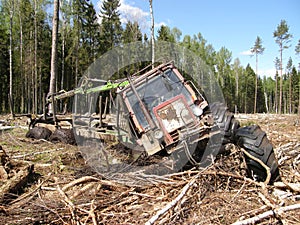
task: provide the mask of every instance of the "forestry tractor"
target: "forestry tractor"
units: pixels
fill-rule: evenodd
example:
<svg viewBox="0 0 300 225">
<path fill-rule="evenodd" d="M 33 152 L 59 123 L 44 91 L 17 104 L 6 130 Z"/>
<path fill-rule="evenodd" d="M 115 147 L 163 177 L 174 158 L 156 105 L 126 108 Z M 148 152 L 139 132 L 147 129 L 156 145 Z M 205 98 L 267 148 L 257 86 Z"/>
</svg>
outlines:
<svg viewBox="0 0 300 225">
<path fill-rule="evenodd" d="M 243 155 L 247 166 L 247 172 L 250 177 L 259 181 L 264 181 L 270 173 L 270 183 L 279 179 L 278 165 L 272 146 L 266 135 L 258 125 L 240 127 L 240 123 L 235 119 L 233 113 L 229 112 L 224 103 L 209 103 L 205 97 L 205 93 L 190 80 L 185 79 L 173 62 L 159 64 L 153 68 L 149 66 L 132 75 L 125 74 L 127 78 L 111 81 L 107 81 L 89 78 L 83 79 L 79 87 L 67 92 L 60 92 L 50 96 L 44 110 L 44 114 L 37 118 L 31 120 L 30 127 L 26 137 L 39 139 L 43 138 L 52 141 L 59 141 L 74 144 L 87 140 L 95 140 L 102 143 L 118 143 L 118 148 L 114 151 L 127 152 L 130 157 L 130 163 L 138 165 L 141 161 L 153 158 L 161 160 L 160 164 L 168 164 L 168 168 L 178 171 L 193 166 L 204 167 L 209 160 L 211 164 L 210 156 L 216 156 L 227 143 L 232 143 L 245 150 Z M 56 113 L 56 103 L 73 95 L 73 110 L 72 117 Z M 107 169 L 112 161 L 106 154 L 107 148 L 101 157 L 105 158 Z M 71 125 L 70 129 L 63 128 L 67 121 Z M 47 109 L 52 105 L 52 113 Z M 269 167 L 269 173 L 266 171 L 265 167 Z"/>
</svg>

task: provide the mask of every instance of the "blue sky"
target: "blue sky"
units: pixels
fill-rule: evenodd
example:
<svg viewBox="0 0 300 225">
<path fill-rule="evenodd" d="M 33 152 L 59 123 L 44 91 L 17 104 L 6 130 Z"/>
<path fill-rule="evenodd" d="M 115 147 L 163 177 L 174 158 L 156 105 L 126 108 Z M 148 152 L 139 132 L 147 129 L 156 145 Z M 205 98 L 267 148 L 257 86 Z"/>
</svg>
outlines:
<svg viewBox="0 0 300 225">
<path fill-rule="evenodd" d="M 284 50 L 283 57 L 283 67 L 285 68 L 289 57 L 292 57 L 294 65 L 298 67 L 300 60 L 300 56 L 296 57 L 294 49 L 300 38 L 300 0 L 251 0 L 246 1 L 238 0 L 184 0 L 153 0 L 154 16 L 157 29 L 162 24 L 169 26 L 171 28 L 176 27 L 182 31 L 182 39 L 184 35 L 193 35 L 200 32 L 207 41 L 208 44 L 212 44 L 217 52 L 223 46 L 232 52 L 233 60 L 238 57 L 245 68 L 248 63 L 255 69 L 255 57 L 250 57 L 248 53 L 251 47 L 253 47 L 256 37 L 260 36 L 263 42 L 265 49 L 264 54 L 259 56 L 259 75 L 275 76 L 274 62 L 275 56 L 279 57 L 279 48 L 274 39 L 273 34 L 281 20 L 285 20 L 289 26 L 289 31 L 293 36 L 289 49 Z M 120 0 L 121 4 L 120 9 L 121 16 L 124 23 L 128 20 L 134 20 L 138 21 L 143 32 L 150 33 L 149 23 L 150 19 L 148 0 Z M 102 2 L 98 0 L 93 0 L 98 9 Z"/>
</svg>

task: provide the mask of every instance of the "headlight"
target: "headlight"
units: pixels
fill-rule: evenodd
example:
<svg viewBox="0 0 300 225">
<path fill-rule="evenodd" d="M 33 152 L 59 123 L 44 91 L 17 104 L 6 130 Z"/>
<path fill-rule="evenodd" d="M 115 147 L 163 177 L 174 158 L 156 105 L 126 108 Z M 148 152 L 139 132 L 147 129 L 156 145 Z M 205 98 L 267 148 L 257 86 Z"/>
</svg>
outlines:
<svg viewBox="0 0 300 225">
<path fill-rule="evenodd" d="M 162 138 L 163 136 L 163 132 L 160 130 L 156 130 L 155 132 L 154 130 L 154 135 L 155 139 L 159 139 L 158 140 Z"/>
<path fill-rule="evenodd" d="M 199 107 L 194 107 L 193 110 L 194 115 L 198 117 L 202 115 L 203 113 L 203 109 Z"/>
</svg>

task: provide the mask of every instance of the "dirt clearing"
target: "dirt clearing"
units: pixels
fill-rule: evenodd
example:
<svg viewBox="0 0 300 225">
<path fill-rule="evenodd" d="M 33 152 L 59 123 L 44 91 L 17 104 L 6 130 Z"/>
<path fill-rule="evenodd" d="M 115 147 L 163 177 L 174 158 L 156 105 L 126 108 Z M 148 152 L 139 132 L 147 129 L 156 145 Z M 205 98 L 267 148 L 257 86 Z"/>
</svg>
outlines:
<svg viewBox="0 0 300 225">
<path fill-rule="evenodd" d="M 129 186 L 113 181 L 105 180 L 86 165 L 76 146 L 33 139 L 25 138 L 26 130 L 22 128 L 6 129 L 0 133 L 1 163 L 2 175 L 0 181 L 1 189 L 0 202 L 0 224 L 233 224 L 300 224 L 300 118 L 296 115 L 269 115 L 265 114 L 253 115 L 240 114 L 236 116 L 243 125 L 258 124 L 267 134 L 274 147 L 279 162 L 282 181 L 273 185 L 266 185 L 244 177 L 246 172 L 241 150 L 230 144 L 226 146 L 226 154 L 220 156 L 212 166 L 203 171 L 199 171 L 195 169 L 162 177 L 148 176 L 149 186 Z M 25 120 L 9 121 L 8 126 L 25 126 Z M 22 177 L 17 185 L 13 185 L 12 180 L 18 175 Z M 12 182 L 12 188 L 6 186 Z"/>
</svg>

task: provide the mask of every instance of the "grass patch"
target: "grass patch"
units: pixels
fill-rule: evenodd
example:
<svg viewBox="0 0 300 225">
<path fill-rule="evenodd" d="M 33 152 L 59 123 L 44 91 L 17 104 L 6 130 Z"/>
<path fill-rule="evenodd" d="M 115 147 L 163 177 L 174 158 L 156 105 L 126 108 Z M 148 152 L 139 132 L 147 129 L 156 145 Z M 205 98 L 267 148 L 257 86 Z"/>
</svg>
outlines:
<svg viewBox="0 0 300 225">
<path fill-rule="evenodd" d="M 246 120 L 248 121 L 240 121 L 240 125 L 241 127 L 255 125 L 253 124 L 257 124 L 257 122 L 250 120 Z"/>
</svg>

